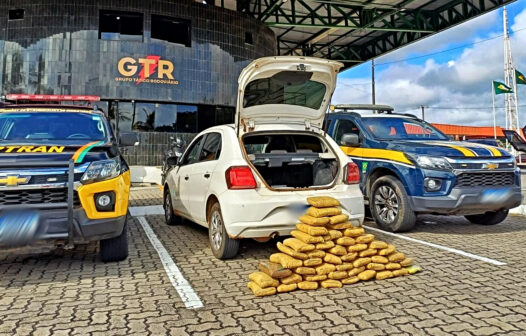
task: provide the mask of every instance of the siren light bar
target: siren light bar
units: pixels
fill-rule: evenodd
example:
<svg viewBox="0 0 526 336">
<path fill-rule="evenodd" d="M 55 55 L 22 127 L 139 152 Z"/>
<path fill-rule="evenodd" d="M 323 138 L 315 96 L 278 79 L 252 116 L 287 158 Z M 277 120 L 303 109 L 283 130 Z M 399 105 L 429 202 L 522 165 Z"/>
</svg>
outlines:
<svg viewBox="0 0 526 336">
<path fill-rule="evenodd" d="M 84 95 L 52 95 L 30 94 L 7 94 L 6 97 L 7 100 L 20 100 L 43 101 L 83 101 L 96 102 L 100 101 L 100 96 Z"/>
</svg>

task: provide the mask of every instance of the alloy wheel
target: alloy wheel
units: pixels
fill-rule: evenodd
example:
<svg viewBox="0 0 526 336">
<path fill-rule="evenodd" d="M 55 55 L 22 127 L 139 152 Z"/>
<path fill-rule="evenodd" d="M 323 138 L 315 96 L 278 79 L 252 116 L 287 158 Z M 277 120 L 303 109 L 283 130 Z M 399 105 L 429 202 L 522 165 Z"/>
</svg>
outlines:
<svg viewBox="0 0 526 336">
<path fill-rule="evenodd" d="M 172 219 L 172 209 L 170 197 L 169 195 L 166 195 L 164 203 L 165 219 L 166 223 L 171 223 Z"/>
<path fill-rule="evenodd" d="M 212 213 L 210 226 L 212 242 L 213 247 L 216 251 L 220 250 L 223 239 L 223 233 L 222 226 L 223 228 L 222 219 L 220 214 L 217 210 Z"/>
<path fill-rule="evenodd" d="M 376 212 L 379 217 L 383 221 L 388 224 L 393 223 L 396 219 L 398 215 L 399 209 L 399 199 L 394 189 L 386 185 L 381 185 L 377 190 L 374 197 L 374 203 Z"/>
</svg>

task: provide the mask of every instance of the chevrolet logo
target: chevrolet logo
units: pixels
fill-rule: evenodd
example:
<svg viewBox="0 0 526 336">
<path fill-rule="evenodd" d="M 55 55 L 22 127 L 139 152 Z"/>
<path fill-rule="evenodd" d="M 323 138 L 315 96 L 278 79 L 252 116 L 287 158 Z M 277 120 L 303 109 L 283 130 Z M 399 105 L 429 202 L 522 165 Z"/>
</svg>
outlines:
<svg viewBox="0 0 526 336">
<path fill-rule="evenodd" d="M 494 170 L 498 168 L 499 168 L 499 164 L 491 163 L 486 163 L 482 165 L 482 167 L 483 169 Z"/>
<path fill-rule="evenodd" d="M 20 177 L 19 175 L 12 175 L 1 178 L 0 179 L 0 185 L 9 186 L 17 186 L 22 184 L 26 184 L 29 182 L 30 178 L 29 176 Z"/>
</svg>

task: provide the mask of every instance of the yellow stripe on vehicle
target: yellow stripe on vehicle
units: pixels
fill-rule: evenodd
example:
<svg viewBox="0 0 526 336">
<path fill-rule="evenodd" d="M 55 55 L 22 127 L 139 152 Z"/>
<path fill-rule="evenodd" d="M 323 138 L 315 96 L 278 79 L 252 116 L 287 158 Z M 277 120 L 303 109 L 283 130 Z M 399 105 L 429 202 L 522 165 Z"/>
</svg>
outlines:
<svg viewBox="0 0 526 336">
<path fill-rule="evenodd" d="M 435 146 L 439 146 L 452 148 L 457 150 L 467 157 L 474 157 L 478 156 L 475 152 L 470 149 L 466 147 L 457 145 L 449 144 L 441 142 L 429 142 L 426 144 L 429 144 Z"/>
<path fill-rule="evenodd" d="M 483 148 L 489 151 L 493 157 L 494 156 L 498 157 L 502 156 L 502 153 L 495 147 L 488 145 L 481 144 L 477 144 L 474 146 L 481 148 Z"/>
<path fill-rule="evenodd" d="M 362 158 L 368 158 L 383 159 L 402 163 L 410 165 L 414 164 L 407 158 L 403 152 L 391 150 L 379 149 L 365 148 L 361 148 L 341 146 L 341 148 L 347 155 Z"/>
</svg>

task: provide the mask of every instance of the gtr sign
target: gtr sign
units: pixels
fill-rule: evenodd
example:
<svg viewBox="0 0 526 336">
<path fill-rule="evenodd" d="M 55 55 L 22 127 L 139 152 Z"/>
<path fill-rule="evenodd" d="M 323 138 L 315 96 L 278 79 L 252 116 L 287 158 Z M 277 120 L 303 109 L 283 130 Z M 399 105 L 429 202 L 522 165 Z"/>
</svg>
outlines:
<svg viewBox="0 0 526 336">
<path fill-rule="evenodd" d="M 147 83 L 166 84 L 176 85 L 180 83 L 173 77 L 174 66 L 172 62 L 167 60 L 163 60 L 160 56 L 153 55 L 149 55 L 144 58 L 140 58 L 136 59 L 131 57 L 124 57 L 119 60 L 118 65 L 118 72 L 123 77 L 116 77 L 115 80 L 121 82 L 135 82 L 137 85 L 144 82 Z"/>
</svg>

